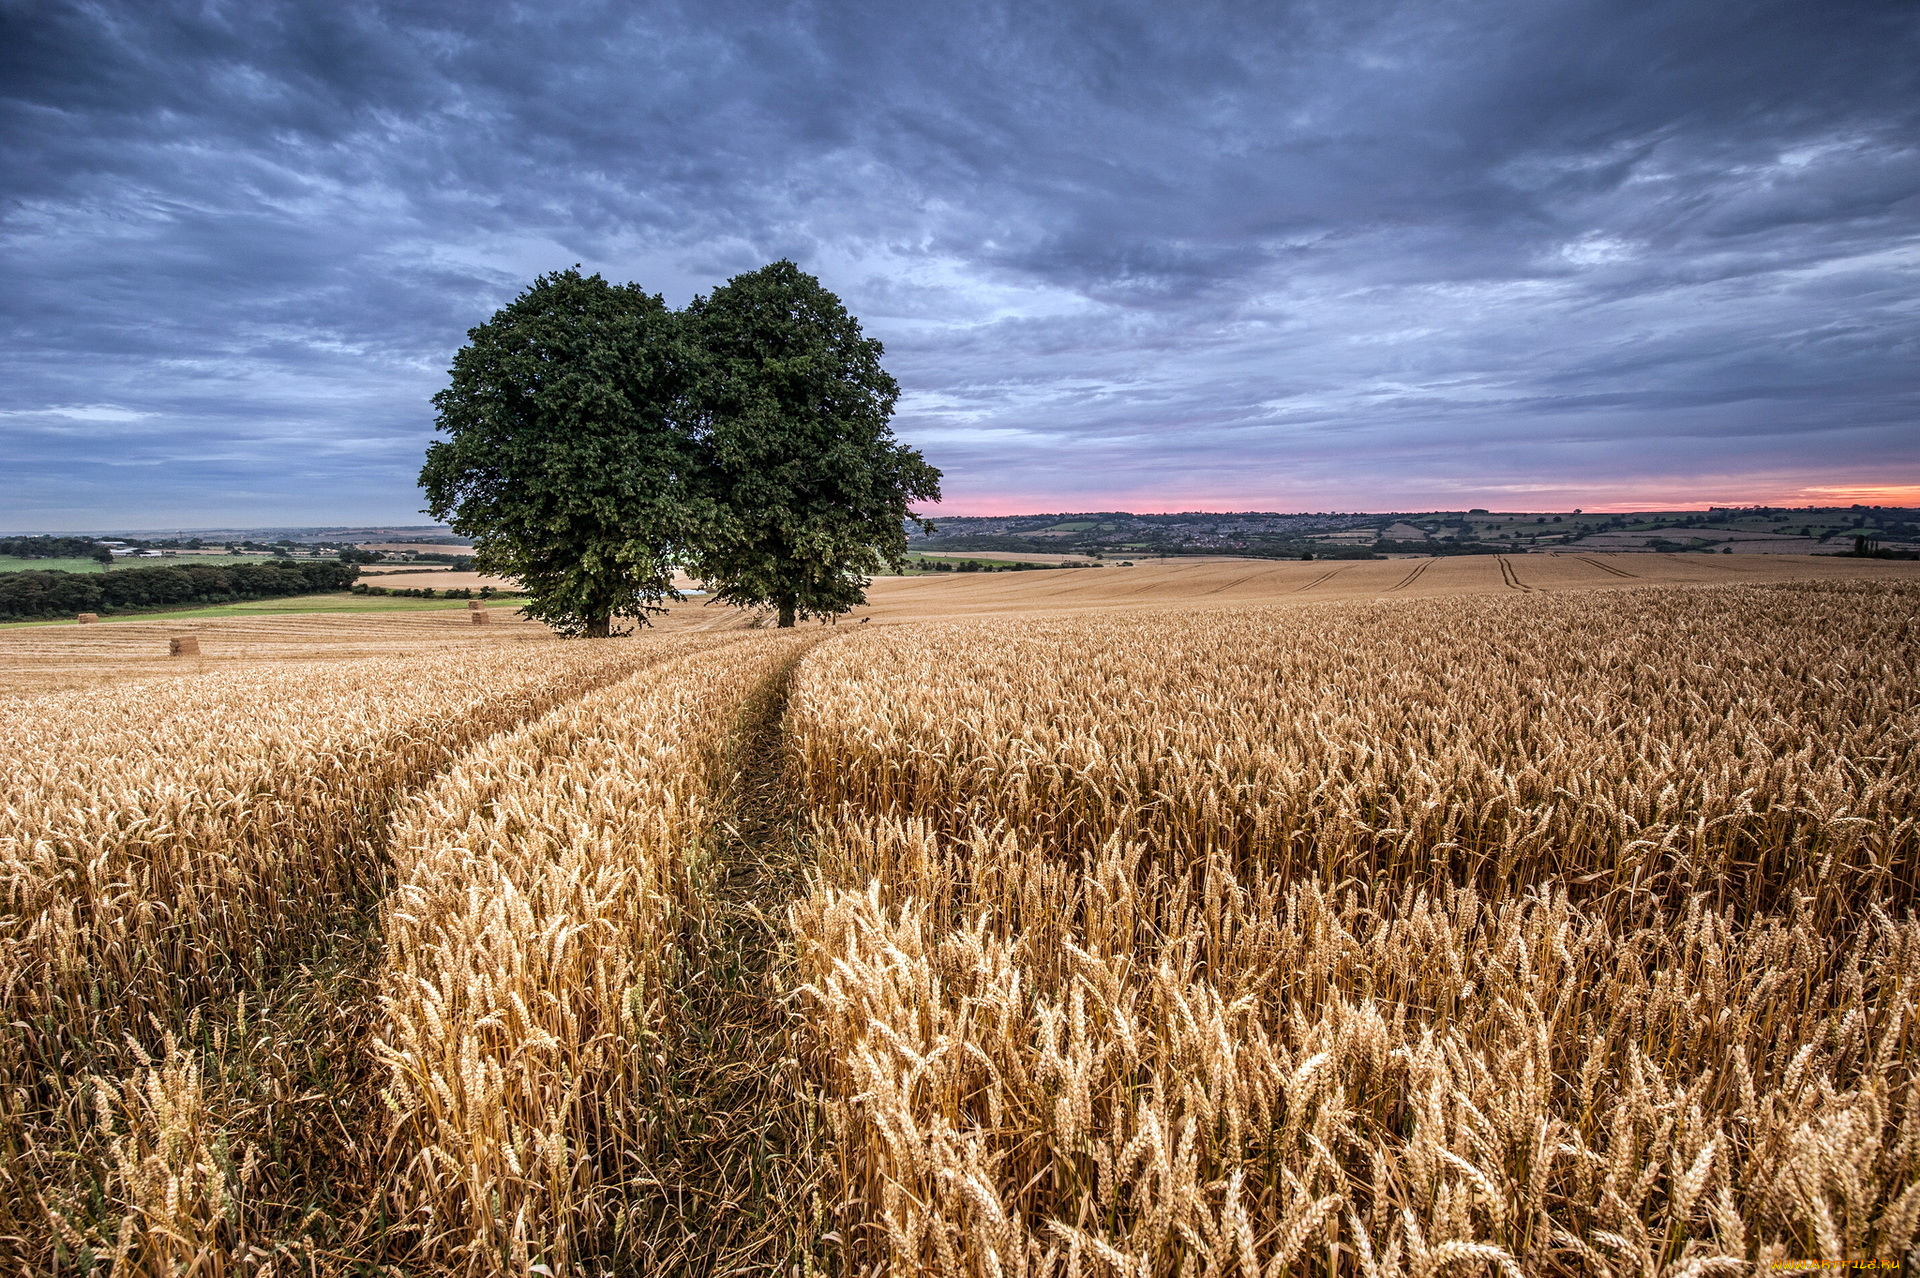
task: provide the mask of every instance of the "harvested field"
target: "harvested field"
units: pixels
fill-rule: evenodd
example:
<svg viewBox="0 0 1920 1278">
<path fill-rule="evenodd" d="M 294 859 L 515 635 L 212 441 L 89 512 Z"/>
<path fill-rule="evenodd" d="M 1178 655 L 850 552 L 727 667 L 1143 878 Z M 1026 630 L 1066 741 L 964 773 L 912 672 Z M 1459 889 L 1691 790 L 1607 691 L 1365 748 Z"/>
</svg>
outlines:
<svg viewBox="0 0 1920 1278">
<path fill-rule="evenodd" d="M 1520 586 L 1544 592 L 1628 586 L 1842 580 L 1885 581 L 1920 580 L 1920 563 L 1827 558 L 1588 554 L 1361 561 L 1277 561 L 1219 558 L 1144 561 L 1134 568 L 1107 567 L 1037 572 L 877 579 L 869 590 L 871 604 L 851 617 L 886 622 L 944 618 L 1063 614 L 1096 610 L 1149 608 L 1183 610 L 1239 605 L 1313 603 L 1387 595 L 1412 597 L 1510 592 Z M 79 687 L 182 672 L 180 662 L 166 657 L 168 637 L 187 632 L 202 637 L 201 670 L 290 661 L 347 660 L 412 651 L 451 651 L 506 642 L 551 640 L 546 628 L 518 618 L 512 602 L 490 604 L 492 625 L 482 630 L 457 611 L 358 615 L 303 614 L 170 620 L 167 614 L 110 619 L 81 633 L 77 624 L 0 628 L 0 692 Z M 653 624 L 662 631 L 746 628 L 753 617 L 696 600 L 673 606 Z"/>
<path fill-rule="evenodd" d="M 877 621 L 1061 612 L 1138 607 L 1186 609 L 1251 604 L 1277 604 L 1392 595 L 1414 597 L 1499 593 L 1520 587 L 1547 592 L 1635 585 L 1742 583 L 1851 580 L 1920 581 L 1920 563 L 1847 559 L 1828 556 L 1728 556 L 1589 553 L 1582 555 L 1455 556 L 1416 560 L 1269 560 L 1226 558 L 1146 560 L 1129 569 L 1116 566 L 1026 573 L 963 574 L 879 579 L 869 591 L 872 606 L 859 612 Z M 1412 583 L 1405 580 L 1415 566 L 1420 574 Z"/>
<path fill-rule="evenodd" d="M 913 553 L 927 558 L 940 559 L 972 560 L 996 562 L 1059 563 L 1093 563 L 1092 556 L 1044 552 L 958 551 L 924 550 L 915 549 Z M 1115 554 L 1114 563 L 1127 556 Z"/>
<path fill-rule="evenodd" d="M 89 687 L 135 679 L 181 675 L 187 669 L 203 673 L 231 673 L 295 663 L 358 661 L 397 654 L 438 654 L 456 664 L 473 651 L 518 644 L 554 645 L 556 641 L 546 626 L 520 618 L 513 601 L 489 602 L 490 625 L 474 627 L 463 604 L 437 611 L 177 618 L 167 614 L 111 619 L 83 628 L 78 624 L 0 629 L 0 693 Z M 700 610 L 695 606 L 678 608 L 656 626 L 662 633 L 745 626 L 746 619 L 732 611 Z M 168 638 L 189 633 L 201 639 L 201 655 L 191 659 L 168 658 Z"/>
<path fill-rule="evenodd" d="M 488 586 L 498 591 L 517 590 L 519 585 L 508 579 L 474 572 L 447 569 L 419 568 L 409 566 L 402 568 L 363 567 L 360 578 L 363 583 L 388 589 L 429 587 L 437 590 L 465 588 L 475 590 Z"/>
<path fill-rule="evenodd" d="M 474 552 L 471 545 L 456 543 L 426 542 L 357 542 L 358 549 L 380 553 L 470 555 Z"/>
<path fill-rule="evenodd" d="M 1127 1275 L 1688 1275 L 1912 1260 L 1920 1222 L 1920 574 L 1912 564 L 1777 557 L 1513 556 L 1406 561 L 1210 561 L 875 583 L 872 625 L 750 631 L 736 611 L 683 605 L 656 632 L 620 642 L 554 641 L 501 606 L 485 628 L 448 613 L 215 619 L 193 627 L 206 655 L 168 660 L 165 618 L 0 633 L 10 791 L 0 830 L 0 1273 Z"/>
<path fill-rule="evenodd" d="M 365 584 L 389 589 L 430 587 L 437 590 L 466 588 L 476 590 L 488 586 L 501 591 L 520 589 L 518 584 L 510 579 L 475 572 L 410 565 L 402 566 L 381 565 L 362 568 L 361 579 Z M 693 580 L 683 575 L 676 577 L 675 585 L 683 591 L 694 588 Z"/>
</svg>

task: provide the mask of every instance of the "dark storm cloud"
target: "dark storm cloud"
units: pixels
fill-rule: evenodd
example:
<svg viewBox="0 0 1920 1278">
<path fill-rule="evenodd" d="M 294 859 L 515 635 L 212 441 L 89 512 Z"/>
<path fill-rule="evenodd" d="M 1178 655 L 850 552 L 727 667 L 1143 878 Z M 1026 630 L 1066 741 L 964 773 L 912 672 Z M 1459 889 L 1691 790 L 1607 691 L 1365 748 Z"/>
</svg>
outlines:
<svg viewBox="0 0 1920 1278">
<path fill-rule="evenodd" d="M 462 334 L 538 272 L 576 262 L 684 299 L 783 254 L 821 275 L 882 338 L 905 391 L 898 429 L 949 471 L 950 506 L 1417 506 L 1582 493 L 1773 497 L 1801 486 L 1918 483 L 1915 273 L 1920 260 L 1920 36 L 1909 4 L 1662 4 L 878 5 L 52 4 L 0 2 L 0 444 L 9 462 L 7 525 L 395 519 L 418 508 L 410 486 L 440 377 Z"/>
</svg>

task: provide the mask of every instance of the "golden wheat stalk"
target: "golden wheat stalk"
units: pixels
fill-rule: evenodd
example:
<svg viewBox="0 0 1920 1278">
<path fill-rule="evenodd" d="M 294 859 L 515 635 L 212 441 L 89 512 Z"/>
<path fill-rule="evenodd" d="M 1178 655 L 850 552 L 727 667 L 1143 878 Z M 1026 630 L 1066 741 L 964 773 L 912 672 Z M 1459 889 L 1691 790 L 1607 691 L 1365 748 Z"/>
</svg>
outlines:
<svg viewBox="0 0 1920 1278">
<path fill-rule="evenodd" d="M 722 652 L 678 658 L 571 704 L 475 752 L 399 816 L 392 841 L 399 885 L 385 911 L 384 1029 L 377 1049 L 390 1077 L 383 1097 L 392 1115 L 391 1176 L 386 1191 L 394 1217 L 419 1236 L 418 1254 L 473 1273 L 598 1273 L 589 1261 L 623 1252 L 635 1189 L 658 1152 L 672 1099 L 659 1085 L 674 1041 L 675 991 L 696 946 L 705 908 L 702 879 L 730 775 L 732 732 L 750 698 L 796 650 L 794 636 L 756 636 Z"/>
<path fill-rule="evenodd" d="M 1437 1272 L 1444 1268 L 1706 1272 L 1735 1258 L 1900 1256 L 1912 1245 L 1920 1148 L 1913 1045 L 1920 929 L 1913 921 L 1920 719 L 1891 689 L 1920 686 L 1915 654 L 1874 638 L 1911 625 L 1920 595 L 1908 588 L 1633 592 L 1601 600 L 1449 601 L 917 628 L 832 646 L 810 659 L 795 696 L 794 738 L 819 830 L 821 885 L 795 912 L 810 1068 L 831 1100 L 858 1255 L 902 1272 Z"/>
</svg>

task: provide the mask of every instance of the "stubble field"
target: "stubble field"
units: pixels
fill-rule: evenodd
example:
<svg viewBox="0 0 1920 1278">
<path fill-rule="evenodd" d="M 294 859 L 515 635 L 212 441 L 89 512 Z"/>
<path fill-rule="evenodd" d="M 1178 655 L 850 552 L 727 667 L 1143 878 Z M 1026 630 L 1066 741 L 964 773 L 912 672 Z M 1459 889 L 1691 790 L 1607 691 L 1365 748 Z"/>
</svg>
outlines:
<svg viewBox="0 0 1920 1278">
<path fill-rule="evenodd" d="M 627 642 L 559 643 L 518 622 L 462 630 L 434 615 L 205 623 L 207 658 L 85 672 L 86 648 L 35 665 L 26 630 L 3 636 L 9 796 L 0 829 L 0 1256 L 8 1273 L 1443 1274 L 1693 1274 L 1909 1258 L 1920 1223 L 1920 1109 L 1916 1078 L 1920 578 L 1894 564 L 1790 564 L 1661 583 L 1617 576 L 1601 556 L 1588 581 L 1559 561 L 1184 565 L 879 583 L 869 624 L 769 632 L 696 607 Z M 145 643 L 144 622 L 41 634 L 45 643 Z"/>
</svg>

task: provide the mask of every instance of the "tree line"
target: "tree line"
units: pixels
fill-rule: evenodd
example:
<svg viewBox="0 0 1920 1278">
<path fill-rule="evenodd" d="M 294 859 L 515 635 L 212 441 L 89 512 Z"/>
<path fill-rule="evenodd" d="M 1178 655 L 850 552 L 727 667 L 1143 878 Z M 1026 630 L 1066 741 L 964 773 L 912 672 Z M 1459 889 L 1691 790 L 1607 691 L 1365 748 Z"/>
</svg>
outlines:
<svg viewBox="0 0 1920 1278">
<path fill-rule="evenodd" d="M 184 564 L 122 569 L 103 574 L 78 574 L 52 570 L 30 570 L 0 573 L 0 621 L 48 619 L 88 611 L 104 613 L 190 604 L 216 604 L 347 589 L 358 575 L 359 567 L 330 560 L 276 561 L 237 565 Z"/>
<path fill-rule="evenodd" d="M 34 536 L 0 537 L 0 556 L 30 559 L 71 558 L 90 558 L 109 565 L 113 558 L 111 550 L 92 537 L 36 535 Z"/>
<path fill-rule="evenodd" d="M 468 336 L 435 403 L 441 439 L 430 446 L 420 478 L 432 515 L 473 540 L 476 569 L 515 578 L 529 595 L 524 611 L 564 633 L 605 637 L 623 622 L 642 623 L 676 592 L 675 571 L 686 571 L 722 603 L 770 610 L 781 625 L 842 614 L 864 601 L 868 574 L 904 564 L 912 502 L 938 500 L 940 472 L 894 437 L 889 424 L 900 388 L 880 364 L 883 348 L 818 280 L 784 259 L 733 279 L 677 311 L 639 287 L 567 270 L 544 275 Z"/>
</svg>

